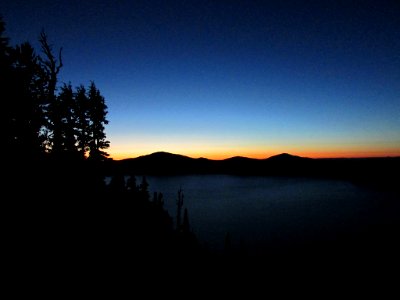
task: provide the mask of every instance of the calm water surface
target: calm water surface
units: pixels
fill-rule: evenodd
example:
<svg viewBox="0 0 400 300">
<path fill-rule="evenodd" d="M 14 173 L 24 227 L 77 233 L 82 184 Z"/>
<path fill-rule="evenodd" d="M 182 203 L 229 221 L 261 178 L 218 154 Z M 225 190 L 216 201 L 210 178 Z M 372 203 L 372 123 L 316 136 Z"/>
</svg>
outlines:
<svg viewBox="0 0 400 300">
<path fill-rule="evenodd" d="M 369 226 L 385 219 L 398 217 L 399 205 L 394 196 L 356 186 L 347 181 L 324 180 L 305 178 L 245 177 L 222 175 L 200 175 L 196 176 L 173 176 L 165 177 L 147 176 L 150 192 L 162 192 L 164 196 L 164 206 L 175 220 L 176 216 L 176 202 L 178 189 L 182 188 L 184 195 L 184 208 L 188 208 L 190 225 L 200 241 L 212 249 L 222 249 L 225 237 L 228 231 L 234 244 L 244 243 L 248 245 L 256 244 L 262 241 L 271 241 L 281 243 L 320 236 L 330 237 L 333 233 L 349 230 L 362 230 Z M 140 183 L 142 177 L 137 177 L 137 182 Z"/>
</svg>

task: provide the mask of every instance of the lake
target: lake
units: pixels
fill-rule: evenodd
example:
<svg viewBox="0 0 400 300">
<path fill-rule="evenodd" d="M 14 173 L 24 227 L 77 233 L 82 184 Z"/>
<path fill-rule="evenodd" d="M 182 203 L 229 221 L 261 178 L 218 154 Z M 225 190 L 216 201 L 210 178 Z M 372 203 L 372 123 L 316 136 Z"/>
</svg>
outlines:
<svg viewBox="0 0 400 300">
<path fill-rule="evenodd" d="M 194 175 L 192 176 L 168 176 L 164 177 L 148 176 L 149 188 L 152 197 L 153 192 L 162 192 L 164 196 L 164 206 L 175 220 L 176 216 L 176 203 L 178 189 L 182 188 L 184 195 L 184 203 L 183 207 L 188 209 L 189 215 L 189 221 L 192 229 L 202 244 L 213 250 L 223 249 L 225 237 L 229 231 L 231 237 L 232 245 L 244 244 L 251 247 L 260 243 L 271 242 L 280 244 L 291 243 L 316 238 L 331 238 L 335 235 L 348 230 L 361 231 L 374 224 L 385 221 L 396 220 L 400 211 L 398 198 L 394 195 L 354 185 L 346 181 L 304 178 L 266 177 L 247 177 L 224 175 Z M 137 176 L 137 183 L 141 183 L 141 177 Z"/>
</svg>

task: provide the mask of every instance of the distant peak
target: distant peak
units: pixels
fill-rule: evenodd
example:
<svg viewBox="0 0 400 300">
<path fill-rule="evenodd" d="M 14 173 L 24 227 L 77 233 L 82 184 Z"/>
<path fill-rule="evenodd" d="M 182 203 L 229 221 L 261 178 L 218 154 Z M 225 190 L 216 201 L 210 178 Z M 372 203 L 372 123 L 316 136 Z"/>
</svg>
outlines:
<svg viewBox="0 0 400 300">
<path fill-rule="evenodd" d="M 274 156 L 277 157 L 296 157 L 295 155 L 292 155 L 288 153 L 282 153 Z M 297 156 L 297 158 L 298 157 L 300 156 Z"/>
<path fill-rule="evenodd" d="M 154 152 L 150 154 L 147 155 L 149 156 L 153 156 L 168 155 L 177 155 L 169 152 L 161 151 L 156 151 L 158 152 Z"/>
<path fill-rule="evenodd" d="M 225 161 L 233 161 L 248 160 L 252 160 L 254 159 L 242 156 L 235 156 L 225 159 Z"/>
<path fill-rule="evenodd" d="M 295 156 L 297 155 L 292 155 L 288 153 L 280 153 L 282 154 L 275 155 L 268 158 L 268 159 L 275 160 L 292 159 L 302 159 L 305 157 Z"/>
<path fill-rule="evenodd" d="M 152 154 L 141 156 L 144 157 L 162 158 L 174 157 L 175 158 L 190 158 L 187 156 L 181 155 L 163 151 L 157 151 L 159 152 L 150 153 Z"/>
</svg>

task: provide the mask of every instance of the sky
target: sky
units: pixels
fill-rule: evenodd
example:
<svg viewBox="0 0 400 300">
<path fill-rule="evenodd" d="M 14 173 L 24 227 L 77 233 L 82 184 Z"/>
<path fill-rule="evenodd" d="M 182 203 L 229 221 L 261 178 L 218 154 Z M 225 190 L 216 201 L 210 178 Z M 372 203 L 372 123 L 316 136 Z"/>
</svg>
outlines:
<svg viewBox="0 0 400 300">
<path fill-rule="evenodd" d="M 60 82 L 71 82 L 73 86 L 88 85 L 93 80 L 105 98 L 108 109 L 107 139 L 112 143 L 108 151 L 115 160 L 164 151 L 195 157 L 221 159 L 236 156 L 264 158 L 284 152 L 309 157 L 347 157 L 400 156 L 400 2 L 396 1 L 188 1 L 84 1 L 80 0 L 58 1 L 23 1 L 13 0 L 0 3 L 0 13 L 6 23 L 6 35 L 10 37 L 12 46 L 29 40 L 40 51 L 37 41 L 40 31 L 44 29 L 55 50 L 63 48 L 63 67 L 60 73 Z"/>
</svg>

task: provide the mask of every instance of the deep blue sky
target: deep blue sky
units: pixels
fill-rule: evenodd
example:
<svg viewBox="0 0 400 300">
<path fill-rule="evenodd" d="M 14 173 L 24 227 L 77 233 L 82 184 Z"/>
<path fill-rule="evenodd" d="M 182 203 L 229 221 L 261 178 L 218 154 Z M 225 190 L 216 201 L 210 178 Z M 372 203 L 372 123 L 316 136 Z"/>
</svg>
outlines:
<svg viewBox="0 0 400 300">
<path fill-rule="evenodd" d="M 282 152 L 318 157 L 323 156 L 357 156 L 400 155 L 400 1 L 128 1 L 54 1 L 9 1 L 0 5 L 0 12 L 7 25 L 6 32 L 13 44 L 29 40 L 39 49 L 36 40 L 43 27 L 56 48 L 63 46 L 64 67 L 60 77 L 61 81 L 88 85 L 90 80 L 94 80 L 109 105 L 109 125 L 106 130 L 111 143 L 110 153 L 116 158 L 140 155 L 163 150 L 197 157 L 201 156 L 217 158 L 239 155 L 265 157 Z"/>
</svg>

